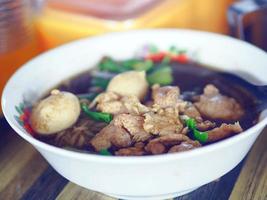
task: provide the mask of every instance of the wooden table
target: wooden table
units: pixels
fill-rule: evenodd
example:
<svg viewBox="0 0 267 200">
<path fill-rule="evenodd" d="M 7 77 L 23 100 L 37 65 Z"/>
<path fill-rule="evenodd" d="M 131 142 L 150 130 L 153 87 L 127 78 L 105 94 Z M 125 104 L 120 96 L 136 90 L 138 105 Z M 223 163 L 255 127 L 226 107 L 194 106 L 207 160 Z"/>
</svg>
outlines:
<svg viewBox="0 0 267 200">
<path fill-rule="evenodd" d="M 60 175 L 53 169 L 49 165 L 35 149 L 16 134 L 8 125 L 3 118 L 0 121 L 0 200 L 14 200 L 18 199 L 29 200 L 52 200 L 56 199 L 63 200 L 83 200 L 87 199 L 92 200 L 112 200 L 114 199 L 99 193 L 88 190 L 68 181 Z M 267 200 L 267 127 L 257 141 L 247 157 L 235 168 L 230 172 L 216 181 L 206 185 L 191 193 L 174 199 L 177 200 L 224 200 L 228 199 L 233 200 Z"/>
</svg>

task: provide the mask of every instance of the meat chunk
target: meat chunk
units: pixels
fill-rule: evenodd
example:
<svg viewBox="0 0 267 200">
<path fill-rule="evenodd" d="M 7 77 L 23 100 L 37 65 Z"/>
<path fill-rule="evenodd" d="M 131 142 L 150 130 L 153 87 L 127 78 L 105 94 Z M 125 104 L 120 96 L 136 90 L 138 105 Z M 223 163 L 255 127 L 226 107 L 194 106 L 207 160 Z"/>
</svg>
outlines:
<svg viewBox="0 0 267 200">
<path fill-rule="evenodd" d="M 195 106 L 191 103 L 187 103 L 187 104 L 184 109 L 183 112 L 183 114 L 188 116 L 189 117 L 194 119 L 198 122 L 202 122 L 203 120 L 200 113 L 199 112 Z"/>
<path fill-rule="evenodd" d="M 150 110 L 149 108 L 142 104 L 140 102 L 136 96 L 130 95 L 132 96 L 126 96 L 122 97 L 122 99 L 121 100 L 127 111 L 127 113 L 133 114 L 140 115 L 144 113 L 149 112 Z"/>
<path fill-rule="evenodd" d="M 185 141 L 189 141 L 190 140 L 187 136 L 180 134 L 169 134 L 167 135 L 161 136 L 157 138 L 150 140 L 148 144 L 146 145 L 145 150 L 150 153 L 155 154 L 161 154 L 167 152 L 170 147 L 174 145 L 180 144 Z"/>
<path fill-rule="evenodd" d="M 212 122 L 208 120 L 202 122 L 200 122 L 196 124 L 196 128 L 200 131 L 206 131 L 215 127 L 216 125 L 216 123 L 214 122 Z"/>
<path fill-rule="evenodd" d="M 128 113 L 135 114 L 141 114 L 149 111 L 149 108 L 144 105 L 140 103 L 139 99 L 135 96 L 134 95 L 128 96 L 121 96 L 117 94 L 114 92 L 104 92 L 97 96 L 90 106 L 91 108 L 95 106 L 96 106 L 97 110 L 99 110 L 103 112 L 114 114 Z"/>
<path fill-rule="evenodd" d="M 127 113 L 128 112 L 127 110 L 121 101 L 114 101 L 110 102 L 107 102 L 99 104 L 98 103 L 97 110 L 98 110 L 102 112 L 113 114 Z"/>
<path fill-rule="evenodd" d="M 176 107 L 180 93 L 180 91 L 178 87 L 172 86 L 167 86 L 161 87 L 157 84 L 152 86 L 152 98 L 155 104 L 162 108 L 172 107 Z"/>
<path fill-rule="evenodd" d="M 145 144 L 142 142 L 138 142 L 133 145 L 136 147 L 141 148 L 145 147 Z"/>
<path fill-rule="evenodd" d="M 181 115 L 186 117 L 184 118 L 193 118 L 196 122 L 196 128 L 201 131 L 205 131 L 214 128 L 216 125 L 217 124 L 208 120 L 206 120 L 204 121 L 196 107 L 192 103 L 188 103 L 184 110 L 183 110 L 182 114 L 184 115 Z"/>
<path fill-rule="evenodd" d="M 114 153 L 116 154 L 114 155 L 123 156 L 141 156 L 146 154 L 145 150 L 141 147 L 142 148 L 138 147 L 127 147 L 129 148 L 124 148 L 120 149 Z"/>
<path fill-rule="evenodd" d="M 187 133 L 191 130 L 189 128 L 185 126 L 180 133 L 180 134 L 187 135 Z"/>
<path fill-rule="evenodd" d="M 151 134 L 150 134 L 144 130 L 143 125 L 144 121 L 144 117 L 136 115 L 126 114 L 119 114 L 114 118 L 114 122 L 113 122 L 115 126 L 119 126 L 122 127 L 128 131 L 132 137 L 133 141 L 136 142 L 143 142 L 147 140 L 151 137 Z"/>
<path fill-rule="evenodd" d="M 115 101 L 120 99 L 120 95 L 116 94 L 118 93 L 112 92 L 104 92 L 100 94 L 93 100 L 94 101 L 90 104 L 90 108 L 94 107 L 98 104 L 101 104 L 102 103 Z"/>
<path fill-rule="evenodd" d="M 118 148 L 128 147 L 131 146 L 132 143 L 131 138 L 129 134 L 126 130 L 121 127 L 116 126 L 112 123 L 110 124 L 104 128 L 98 133 L 96 135 L 90 142 L 91 146 L 92 145 L 96 151 L 100 151 L 102 149 L 107 149 L 111 147 L 112 146 L 114 146 Z"/>
<path fill-rule="evenodd" d="M 188 140 L 189 141 L 185 141 L 178 145 L 175 145 L 169 149 L 168 153 L 172 153 L 186 151 L 200 147 L 201 145 L 198 141 Z"/>
<path fill-rule="evenodd" d="M 215 128 L 209 131 L 207 131 L 208 135 L 208 142 L 214 142 L 230 136 L 239 133 L 243 131 L 243 130 L 238 121 L 234 124 L 227 124 L 223 123 L 220 127 Z"/>
<path fill-rule="evenodd" d="M 91 141 L 91 145 L 97 150 L 109 148 L 114 145 L 117 148 L 125 147 L 129 147 L 130 144 L 137 142 L 142 142 L 146 141 L 153 136 L 143 129 L 144 117 L 138 115 L 124 114 L 119 114 L 114 117 L 114 118 L 109 125 L 100 131 Z"/>
<path fill-rule="evenodd" d="M 126 110 L 121 101 L 120 100 L 121 96 L 113 92 L 105 92 L 100 94 L 99 94 L 90 105 L 90 108 L 92 108 L 96 106 L 96 109 L 99 110 L 103 112 L 114 114 L 126 112 Z"/>
<path fill-rule="evenodd" d="M 201 95 L 199 101 L 195 103 L 195 105 L 201 114 L 202 115 L 210 119 L 232 120 L 237 120 L 241 118 L 244 113 L 243 109 L 242 108 L 238 102 L 234 99 L 223 95 L 219 93 L 219 90 L 213 85 L 207 85 L 204 89 L 204 94 Z"/>
<path fill-rule="evenodd" d="M 161 109 L 156 112 L 149 112 L 144 114 L 145 119 L 144 120 L 144 124 L 143 126 L 145 131 L 151 134 L 156 135 L 163 135 L 175 133 L 180 133 L 183 128 L 183 124 L 181 122 L 179 118 L 178 110 L 174 108 L 167 108 L 165 109 Z"/>
</svg>

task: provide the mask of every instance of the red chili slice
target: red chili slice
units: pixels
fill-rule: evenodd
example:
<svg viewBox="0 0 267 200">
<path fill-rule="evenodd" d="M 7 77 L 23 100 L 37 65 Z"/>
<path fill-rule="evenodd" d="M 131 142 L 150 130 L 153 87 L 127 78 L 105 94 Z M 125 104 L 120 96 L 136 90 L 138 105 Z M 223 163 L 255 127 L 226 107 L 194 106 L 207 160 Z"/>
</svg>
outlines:
<svg viewBox="0 0 267 200">
<path fill-rule="evenodd" d="M 161 62 L 166 55 L 166 53 L 164 52 L 158 52 L 160 53 L 151 54 L 147 56 L 146 55 L 146 59 L 151 60 L 154 62 Z"/>
<path fill-rule="evenodd" d="M 25 113 L 21 114 L 23 115 L 19 115 L 21 116 L 19 117 L 22 122 L 25 122 L 27 119 L 27 117 Z"/>
<path fill-rule="evenodd" d="M 24 125 L 24 129 L 33 136 L 34 136 L 34 132 L 31 126 L 29 125 L 31 124 L 25 123 Z"/>
<path fill-rule="evenodd" d="M 187 55 L 183 54 L 179 54 L 181 55 L 172 56 L 171 59 L 172 61 L 182 63 L 187 63 L 189 59 L 188 59 Z"/>
</svg>

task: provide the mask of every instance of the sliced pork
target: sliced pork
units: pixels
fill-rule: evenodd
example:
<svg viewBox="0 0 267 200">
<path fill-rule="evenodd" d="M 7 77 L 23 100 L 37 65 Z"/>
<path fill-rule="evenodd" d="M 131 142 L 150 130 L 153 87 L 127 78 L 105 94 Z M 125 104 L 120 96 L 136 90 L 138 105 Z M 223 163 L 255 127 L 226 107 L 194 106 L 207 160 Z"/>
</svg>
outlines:
<svg viewBox="0 0 267 200">
<path fill-rule="evenodd" d="M 243 116 L 244 112 L 244 111 L 240 105 L 235 99 L 222 95 L 219 91 L 215 86 L 210 84 L 211 85 L 207 85 L 204 89 L 204 92 L 200 97 L 199 101 L 195 103 L 195 105 L 201 114 L 203 116 L 210 119 L 231 120 L 238 120 Z"/>
</svg>

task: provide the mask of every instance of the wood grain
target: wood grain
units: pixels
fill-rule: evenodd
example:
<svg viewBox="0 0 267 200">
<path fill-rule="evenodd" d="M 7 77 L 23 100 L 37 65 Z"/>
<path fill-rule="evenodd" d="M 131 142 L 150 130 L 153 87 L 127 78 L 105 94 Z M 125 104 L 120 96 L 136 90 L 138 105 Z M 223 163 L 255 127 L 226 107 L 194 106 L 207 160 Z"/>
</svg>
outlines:
<svg viewBox="0 0 267 200">
<path fill-rule="evenodd" d="M 65 178 L 58 174 L 52 167 L 48 167 L 35 182 L 34 182 L 32 187 L 22 196 L 21 200 L 54 200 L 62 190 L 68 182 Z"/>
<path fill-rule="evenodd" d="M 7 186 L 12 179 L 26 166 L 28 162 L 30 162 L 32 157 L 36 154 L 36 152 L 31 145 L 25 145 L 25 142 L 20 139 L 14 139 L 14 141 L 10 142 L 10 144 L 1 150 L 0 157 L 1 160 L 0 165 L 0 174 L 1 180 L 5 180 L 0 182 L 0 191 Z"/>
<path fill-rule="evenodd" d="M 30 159 L 30 160 L 12 179 L 2 190 L 2 192 L 0 192 L 0 199 L 9 199 L 16 200 L 20 199 L 29 188 L 33 185 L 35 180 L 40 176 L 47 167 L 48 165 L 46 161 L 42 158 L 40 154 L 35 153 Z"/>
<path fill-rule="evenodd" d="M 247 159 L 238 179 L 235 185 L 229 200 L 249 200 L 253 199 L 258 200 L 267 200 L 267 129 L 259 136 L 256 142 Z"/>
<path fill-rule="evenodd" d="M 109 197 L 103 194 L 86 189 L 79 186 L 73 183 L 68 183 L 64 189 L 62 191 L 57 198 L 57 200 L 76 200 L 80 199 L 93 200 L 116 200 L 115 198 Z"/>
<path fill-rule="evenodd" d="M 1 131 L 0 144 L 0 199 L 11 199 L 13 200 L 20 199 L 23 194 L 31 187 L 33 183 L 40 175 L 48 165 L 47 163 L 35 149 L 29 144 L 23 140 L 10 129 L 6 124 L 1 121 L 1 130 L 9 130 L 4 132 Z"/>
</svg>

